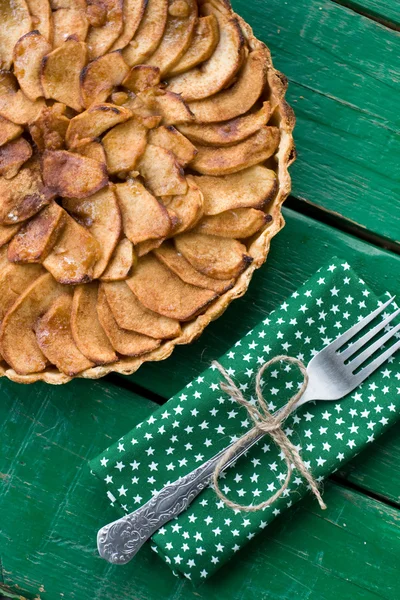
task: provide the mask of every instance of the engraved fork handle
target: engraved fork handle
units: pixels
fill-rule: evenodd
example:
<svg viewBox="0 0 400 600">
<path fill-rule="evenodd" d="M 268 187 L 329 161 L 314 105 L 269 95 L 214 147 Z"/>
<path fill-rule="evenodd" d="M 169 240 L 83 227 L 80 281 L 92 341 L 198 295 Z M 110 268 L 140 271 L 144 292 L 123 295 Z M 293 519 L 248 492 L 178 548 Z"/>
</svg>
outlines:
<svg viewBox="0 0 400 600">
<path fill-rule="evenodd" d="M 126 564 L 132 559 L 146 541 L 162 526 L 185 510 L 201 491 L 209 485 L 216 466 L 222 455 L 227 451 L 226 447 L 216 455 L 186 475 L 167 485 L 137 510 L 105 526 L 99 530 L 97 537 L 98 550 L 101 557 L 114 564 Z M 263 437 L 264 433 L 260 432 L 254 439 L 238 448 L 234 455 L 224 466 L 222 470 L 226 469 Z M 308 388 L 293 410 L 312 399 L 308 393 Z M 227 447 L 232 446 L 234 442 Z"/>
</svg>

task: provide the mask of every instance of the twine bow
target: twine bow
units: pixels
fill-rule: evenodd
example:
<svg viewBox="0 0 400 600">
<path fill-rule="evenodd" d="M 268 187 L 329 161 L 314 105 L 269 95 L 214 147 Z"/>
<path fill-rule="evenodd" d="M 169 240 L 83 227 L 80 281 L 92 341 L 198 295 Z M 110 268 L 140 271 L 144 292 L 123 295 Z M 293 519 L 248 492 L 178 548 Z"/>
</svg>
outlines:
<svg viewBox="0 0 400 600">
<path fill-rule="evenodd" d="M 293 469 L 296 468 L 309 484 L 311 490 L 317 499 L 321 509 L 326 509 L 316 482 L 304 463 L 297 449 L 288 438 L 282 429 L 283 423 L 293 410 L 297 402 L 304 392 L 308 384 L 308 376 L 305 365 L 298 359 L 288 356 L 277 356 L 262 365 L 257 373 L 255 389 L 258 402 L 258 407 L 246 400 L 241 392 L 222 365 L 216 361 L 212 363 L 219 371 L 226 381 L 220 384 L 220 388 L 231 396 L 234 400 L 247 409 L 249 415 L 253 421 L 254 427 L 246 434 L 226 450 L 217 464 L 213 476 L 213 483 L 217 496 L 230 508 L 247 512 L 255 512 L 263 509 L 273 504 L 284 492 L 288 487 Z M 271 436 L 276 445 L 280 448 L 284 456 L 287 467 L 287 475 L 281 487 L 268 499 L 256 505 L 241 505 L 228 499 L 220 490 L 218 480 L 221 471 L 226 463 L 235 455 L 237 450 L 255 438 L 260 431 Z M 269 411 L 262 392 L 262 375 L 271 365 L 282 360 L 295 364 L 300 370 L 303 376 L 303 382 L 300 388 L 280 411 L 273 414 Z"/>
</svg>

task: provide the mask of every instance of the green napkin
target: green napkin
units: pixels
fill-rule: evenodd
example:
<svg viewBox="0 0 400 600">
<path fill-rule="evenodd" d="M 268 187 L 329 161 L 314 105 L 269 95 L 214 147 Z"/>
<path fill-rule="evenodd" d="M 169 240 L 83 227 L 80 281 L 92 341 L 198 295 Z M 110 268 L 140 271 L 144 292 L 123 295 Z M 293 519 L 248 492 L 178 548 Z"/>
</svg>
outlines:
<svg viewBox="0 0 400 600">
<path fill-rule="evenodd" d="M 192 470 L 246 432 L 252 425 L 246 410 L 220 390 L 221 375 L 211 366 L 139 425 L 89 464 L 106 488 L 105 492 L 119 514 L 134 511 L 165 485 Z M 284 354 L 296 357 L 306 363 L 322 348 L 377 306 L 379 301 L 344 260 L 334 259 L 236 344 L 219 360 L 249 400 L 254 401 L 254 378 L 260 366 L 275 355 Z M 352 394 L 338 402 L 318 402 L 305 405 L 288 418 L 284 426 L 285 433 L 298 448 L 305 463 L 318 482 L 360 451 L 397 420 L 400 406 L 400 365 L 396 355 Z M 151 546 L 174 571 L 198 583 L 211 575 L 275 518 L 307 493 L 307 486 L 295 470 L 288 489 L 271 507 L 255 513 L 238 512 L 226 507 L 210 487 L 203 491 L 184 513 L 161 529 L 152 537 Z M 284 456 L 267 436 L 221 476 L 221 490 L 239 504 L 258 504 L 279 488 L 286 475 Z M 297 366 L 279 362 L 264 374 L 264 394 L 272 411 L 288 401 L 302 382 Z"/>
</svg>

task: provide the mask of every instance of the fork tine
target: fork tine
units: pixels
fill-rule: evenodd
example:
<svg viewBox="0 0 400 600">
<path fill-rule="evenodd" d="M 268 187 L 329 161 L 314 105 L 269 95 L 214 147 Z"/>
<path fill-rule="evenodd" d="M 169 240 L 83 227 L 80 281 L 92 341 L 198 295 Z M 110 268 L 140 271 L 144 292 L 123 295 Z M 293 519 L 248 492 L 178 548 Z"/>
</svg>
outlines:
<svg viewBox="0 0 400 600">
<path fill-rule="evenodd" d="M 353 372 L 360 366 L 369 358 L 376 352 L 389 340 L 400 330 L 400 322 L 399 324 L 382 336 L 375 342 L 372 344 L 363 352 L 347 365 Z"/>
<path fill-rule="evenodd" d="M 394 318 L 400 314 L 400 308 L 394 312 L 390 314 L 387 318 L 383 320 L 362 337 L 350 346 L 347 349 L 340 353 L 340 358 L 345 361 L 352 356 L 360 349 L 364 347 L 369 340 L 370 340 L 389 324 Z"/>
<path fill-rule="evenodd" d="M 337 350 L 349 341 L 367 325 L 383 312 L 393 301 L 395 299 L 395 295 L 372 312 L 359 322 L 345 332 L 335 340 L 329 345 L 330 350 Z"/>
<path fill-rule="evenodd" d="M 400 349 L 400 340 L 399 340 L 389 348 L 355 375 L 354 380 L 354 385 L 353 390 L 357 387 L 368 377 L 375 371 L 384 363 L 396 352 Z"/>
</svg>

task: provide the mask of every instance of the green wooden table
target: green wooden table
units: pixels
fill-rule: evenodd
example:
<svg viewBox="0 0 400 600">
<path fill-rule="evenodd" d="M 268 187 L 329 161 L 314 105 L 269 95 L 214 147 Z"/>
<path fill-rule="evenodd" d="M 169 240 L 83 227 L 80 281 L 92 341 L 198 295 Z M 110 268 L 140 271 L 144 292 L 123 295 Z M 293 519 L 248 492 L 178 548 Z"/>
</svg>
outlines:
<svg viewBox="0 0 400 600">
<path fill-rule="evenodd" d="M 181 600 L 186 598 L 243 600 L 284 599 L 306 600 L 400 598 L 399 558 L 400 474 L 400 424 L 326 482 L 325 496 L 329 509 L 322 514 L 313 499 L 305 499 L 276 521 L 214 577 L 195 590 L 189 582 L 176 579 L 160 559 L 146 547 L 128 567 L 114 567 L 98 558 L 94 544 L 97 528 L 116 516 L 98 494 L 97 482 L 88 474 L 87 461 L 145 417 L 225 350 L 332 255 L 343 255 L 377 292 L 398 286 L 400 275 L 400 175 L 399 170 L 400 12 L 398 0 L 236 0 L 233 5 L 270 47 L 277 67 L 287 74 L 290 84 L 288 98 L 297 114 L 296 140 L 300 157 L 292 169 L 293 193 L 285 208 L 286 227 L 274 242 L 269 261 L 254 277 L 247 295 L 233 304 L 190 348 L 178 348 L 166 363 L 147 365 L 132 377 L 111 376 L 101 381 L 75 381 L 60 388 L 37 384 L 25 387 L 0 380 L 0 590 L 6 597 L 48 600 Z"/>
</svg>

